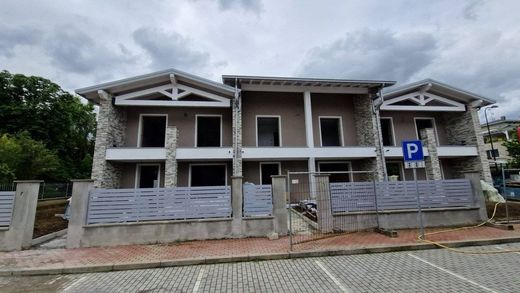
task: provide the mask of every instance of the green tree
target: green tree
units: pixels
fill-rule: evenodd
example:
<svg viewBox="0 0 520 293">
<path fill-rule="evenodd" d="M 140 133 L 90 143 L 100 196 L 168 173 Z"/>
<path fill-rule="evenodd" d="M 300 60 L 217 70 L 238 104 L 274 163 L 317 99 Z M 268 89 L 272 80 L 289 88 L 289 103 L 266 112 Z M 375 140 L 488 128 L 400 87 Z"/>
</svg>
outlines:
<svg viewBox="0 0 520 293">
<path fill-rule="evenodd" d="M 36 141 L 30 138 L 28 132 L 23 132 L 16 136 L 5 134 L 0 137 L 0 182 L 9 182 L 15 179 L 48 179 L 54 177 L 55 173 L 59 166 L 59 160 L 54 151 L 48 150 L 42 142 Z"/>
<path fill-rule="evenodd" d="M 511 160 L 509 160 L 510 167 L 515 168 L 520 168 L 520 143 L 518 137 L 519 136 L 515 133 L 510 141 L 507 141 L 502 144 L 507 148 L 508 153 L 511 157 Z"/>
<path fill-rule="evenodd" d="M 94 135 L 96 123 L 94 110 L 92 104 L 83 104 L 78 96 L 73 95 L 65 91 L 58 85 L 44 78 L 19 74 L 12 74 L 4 70 L 0 74 L 0 122 L 0 134 L 18 134 L 25 131 L 33 140 L 42 142 L 46 148 L 56 153 L 59 161 L 59 166 L 48 179 L 60 181 L 76 178 L 85 178 L 90 176 L 90 167 L 85 166 L 91 164 L 94 144 Z"/>
</svg>

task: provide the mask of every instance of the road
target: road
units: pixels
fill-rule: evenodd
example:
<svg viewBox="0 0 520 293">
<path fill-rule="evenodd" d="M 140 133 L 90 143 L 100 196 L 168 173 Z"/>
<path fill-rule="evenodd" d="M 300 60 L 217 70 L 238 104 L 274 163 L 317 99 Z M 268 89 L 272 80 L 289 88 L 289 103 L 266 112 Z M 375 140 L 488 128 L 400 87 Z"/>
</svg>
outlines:
<svg viewBox="0 0 520 293">
<path fill-rule="evenodd" d="M 520 292 L 520 253 L 495 254 L 491 255 L 472 255 L 455 253 L 444 250 L 422 250 L 374 254 L 328 257 L 206 265 L 84 274 L 23 277 L 0 277 L 0 292 L 6 292 L 190 292 L 449 292 Z M 475 247 L 463 249 L 481 250 L 520 248 L 520 242 L 511 244 Z"/>
</svg>

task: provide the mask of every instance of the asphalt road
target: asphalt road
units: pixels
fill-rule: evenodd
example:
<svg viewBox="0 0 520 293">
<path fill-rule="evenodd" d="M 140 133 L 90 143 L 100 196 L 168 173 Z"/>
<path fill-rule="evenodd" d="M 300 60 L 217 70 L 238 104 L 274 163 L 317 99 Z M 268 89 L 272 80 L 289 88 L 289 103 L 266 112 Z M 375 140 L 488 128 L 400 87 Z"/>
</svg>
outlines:
<svg viewBox="0 0 520 293">
<path fill-rule="evenodd" d="M 284 260 L 205 265 L 100 273 L 65 275 L 22 277 L 0 277 L 0 292 L 168 292 L 520 292 L 520 253 L 515 253 L 484 255 L 472 255 L 455 253 L 444 250 L 426 250 L 360 255 Z M 520 243 L 464 248 L 474 250 L 494 250 L 511 248 L 520 249 Z"/>
</svg>

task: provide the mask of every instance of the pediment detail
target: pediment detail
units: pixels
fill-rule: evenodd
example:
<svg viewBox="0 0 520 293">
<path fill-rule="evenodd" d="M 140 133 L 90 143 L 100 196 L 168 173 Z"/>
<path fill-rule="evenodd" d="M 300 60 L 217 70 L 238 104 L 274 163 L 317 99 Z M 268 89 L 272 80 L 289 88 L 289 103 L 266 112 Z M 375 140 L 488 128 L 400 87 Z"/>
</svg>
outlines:
<svg viewBox="0 0 520 293">
<path fill-rule="evenodd" d="M 418 91 L 391 98 L 384 101 L 381 106 L 381 110 L 396 111 L 419 111 L 462 112 L 466 111 L 466 107 L 463 103 L 428 92 Z"/>
</svg>

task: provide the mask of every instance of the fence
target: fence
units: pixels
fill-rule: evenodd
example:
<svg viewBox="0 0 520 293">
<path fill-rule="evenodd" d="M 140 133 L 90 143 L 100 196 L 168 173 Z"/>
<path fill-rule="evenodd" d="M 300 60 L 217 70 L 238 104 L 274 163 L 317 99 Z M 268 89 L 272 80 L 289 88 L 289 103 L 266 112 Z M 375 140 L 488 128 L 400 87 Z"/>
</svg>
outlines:
<svg viewBox="0 0 520 293">
<path fill-rule="evenodd" d="M 256 185 L 248 183 L 243 185 L 244 200 L 243 205 L 243 213 L 245 217 L 266 216 L 271 216 L 273 211 L 272 192 L 272 185 Z"/>
<path fill-rule="evenodd" d="M 330 183 L 332 213 L 373 211 L 417 209 L 417 193 L 415 181 L 395 181 L 393 182 L 352 182 Z M 421 207 L 426 208 L 471 207 L 475 204 L 470 181 L 465 179 L 455 179 L 451 180 L 441 180 L 419 181 L 417 182 Z"/>
<path fill-rule="evenodd" d="M 0 227 L 8 227 L 10 226 L 12 217 L 14 201 L 15 193 L 14 191 L 3 191 L 1 192 L 0 193 Z"/>
<path fill-rule="evenodd" d="M 231 217 L 232 208 L 231 205 L 231 188 L 228 186 L 214 186 L 210 187 L 187 187 L 165 188 L 125 189 L 92 189 L 89 195 L 89 199 L 87 217 L 87 224 L 108 223 L 116 223 L 161 220 L 181 220 L 205 218 L 227 218 Z"/>
<path fill-rule="evenodd" d="M 45 183 L 44 181 L 40 187 L 40 191 L 38 197 L 38 199 L 42 200 L 43 199 L 47 199 L 66 198 L 71 196 L 72 190 L 72 185 L 69 183 Z"/>
<path fill-rule="evenodd" d="M 9 183 L 1 183 L 0 186 L 0 191 L 15 191 L 16 189 L 16 184 L 13 182 Z"/>
</svg>

